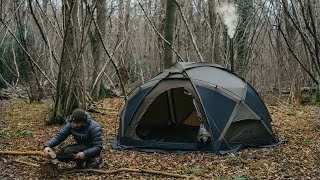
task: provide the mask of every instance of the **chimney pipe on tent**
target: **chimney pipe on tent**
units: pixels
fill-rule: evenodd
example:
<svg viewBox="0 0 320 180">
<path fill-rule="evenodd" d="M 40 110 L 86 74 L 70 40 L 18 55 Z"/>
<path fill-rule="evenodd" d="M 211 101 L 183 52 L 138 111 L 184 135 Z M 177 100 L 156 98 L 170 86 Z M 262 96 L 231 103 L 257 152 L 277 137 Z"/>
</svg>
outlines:
<svg viewBox="0 0 320 180">
<path fill-rule="evenodd" d="M 230 58 L 229 56 L 230 60 L 230 69 L 233 73 L 234 71 L 234 56 L 233 58 L 234 54 L 233 39 L 234 38 L 229 38 L 230 41 L 229 44 Z"/>
</svg>

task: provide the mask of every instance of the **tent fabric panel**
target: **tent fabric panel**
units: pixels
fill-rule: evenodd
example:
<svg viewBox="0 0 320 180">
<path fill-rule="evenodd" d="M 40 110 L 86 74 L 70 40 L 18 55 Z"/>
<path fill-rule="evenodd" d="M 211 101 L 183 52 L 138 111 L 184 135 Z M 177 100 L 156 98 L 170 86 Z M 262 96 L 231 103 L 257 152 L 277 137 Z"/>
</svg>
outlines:
<svg viewBox="0 0 320 180">
<path fill-rule="evenodd" d="M 235 94 L 231 91 L 222 87 L 221 87 L 217 85 L 211 84 L 207 82 L 199 80 L 193 79 L 192 81 L 194 85 L 206 87 L 212 89 L 213 89 L 220 94 L 232 100 L 237 102 L 244 101 L 244 100 L 245 99 L 241 98 Z"/>
<path fill-rule="evenodd" d="M 248 86 L 247 91 L 245 102 L 250 108 L 252 110 L 262 119 L 271 131 L 271 118 L 267 108 L 260 97 L 256 92 L 251 86 Z"/>
<path fill-rule="evenodd" d="M 149 81 L 158 81 L 164 79 L 168 77 L 172 74 L 175 74 L 179 76 L 180 77 L 184 77 L 181 74 L 182 70 L 175 68 L 168 68 L 170 69 L 166 69 L 162 72 L 158 74 Z"/>
<path fill-rule="evenodd" d="M 228 90 L 229 91 L 241 98 L 244 98 L 246 86 L 246 82 L 241 79 L 235 75 L 225 70 L 219 68 L 211 67 L 197 67 L 199 68 L 188 69 L 187 72 L 188 76 L 192 79 L 203 81 L 207 82 L 213 85 L 216 85 Z"/>
<path fill-rule="evenodd" d="M 217 139 L 220 135 L 225 127 L 231 115 L 236 104 L 236 102 L 230 99 L 211 89 L 197 85 L 196 87 L 203 105 L 207 115 L 208 121 L 209 124 L 212 130 L 213 138 L 217 140 Z"/>
<path fill-rule="evenodd" d="M 166 70 L 162 72 L 153 77 L 149 82 L 162 80 L 163 79 L 169 75 L 169 71 Z"/>
<path fill-rule="evenodd" d="M 124 132 L 126 132 L 129 124 L 134 114 L 134 113 L 137 109 L 139 105 L 143 100 L 143 99 L 147 93 L 148 93 L 151 88 L 146 88 L 141 90 L 134 96 L 130 99 L 128 100 L 127 105 L 125 108 L 125 113 L 123 118 L 124 124 L 121 126 L 125 126 L 123 128 Z"/>
<path fill-rule="evenodd" d="M 264 141 L 266 139 L 270 139 L 271 135 L 264 125 L 260 121 L 254 120 L 242 120 L 244 121 L 233 122 L 230 126 L 227 132 L 224 137 L 225 140 L 229 143 L 239 143 L 239 144 L 243 143 Z"/>
<path fill-rule="evenodd" d="M 260 120 L 261 118 L 256 115 L 245 103 L 241 102 L 239 109 L 237 113 L 237 114 L 233 120 L 233 122 L 244 120 L 250 119 L 255 120 Z"/>
<path fill-rule="evenodd" d="M 146 83 L 142 85 L 141 84 L 141 89 L 146 89 L 147 88 L 154 87 L 159 81 L 159 79 L 156 79 L 152 81 L 149 81 Z"/>
<path fill-rule="evenodd" d="M 211 63 L 203 62 L 178 62 L 174 64 L 173 65 L 172 67 L 182 66 L 182 68 L 186 69 L 186 70 L 191 68 L 195 68 L 204 66 L 215 67 L 224 68 L 220 65 Z"/>
</svg>

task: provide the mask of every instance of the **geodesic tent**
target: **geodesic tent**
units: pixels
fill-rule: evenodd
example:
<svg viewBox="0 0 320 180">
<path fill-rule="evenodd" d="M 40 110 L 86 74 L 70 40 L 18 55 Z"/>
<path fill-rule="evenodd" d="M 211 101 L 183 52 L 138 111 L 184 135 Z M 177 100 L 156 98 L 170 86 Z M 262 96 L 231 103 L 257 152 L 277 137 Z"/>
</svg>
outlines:
<svg viewBox="0 0 320 180">
<path fill-rule="evenodd" d="M 189 63 L 176 63 L 170 68 L 165 70 L 145 84 L 134 90 L 128 97 L 120 117 L 120 125 L 116 143 L 114 147 L 117 149 L 125 149 L 132 148 L 144 151 L 210 151 L 218 153 L 222 153 L 235 152 L 241 148 L 249 146 L 258 147 L 265 147 L 277 145 L 279 142 L 273 132 L 271 126 L 271 118 L 267 109 L 262 100 L 252 86 L 241 77 L 220 66 L 208 63 Z"/>
</svg>

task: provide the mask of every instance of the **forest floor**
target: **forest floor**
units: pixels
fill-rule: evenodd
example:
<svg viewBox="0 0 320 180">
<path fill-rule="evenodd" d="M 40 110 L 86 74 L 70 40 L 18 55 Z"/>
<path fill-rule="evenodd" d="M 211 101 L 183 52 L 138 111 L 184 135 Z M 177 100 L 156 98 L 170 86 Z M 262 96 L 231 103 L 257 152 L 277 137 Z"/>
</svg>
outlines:
<svg viewBox="0 0 320 180">
<path fill-rule="evenodd" d="M 303 106 L 295 107 L 282 103 L 278 103 L 268 107 L 273 119 L 273 129 L 278 138 L 287 143 L 271 148 L 250 148 L 241 150 L 235 153 L 222 156 L 211 153 L 203 153 L 199 152 L 179 154 L 148 153 L 133 151 L 116 151 L 111 148 L 110 138 L 116 134 L 116 130 L 119 113 L 122 102 L 120 99 L 107 99 L 99 102 L 99 109 L 105 113 L 93 113 L 94 118 L 103 126 L 104 146 L 104 165 L 100 170 L 113 170 L 121 168 L 147 169 L 190 176 L 193 179 L 316 179 L 320 177 L 320 132 L 319 107 L 315 106 Z M 62 127 L 60 126 L 45 126 L 44 124 L 51 106 L 51 102 L 47 101 L 37 104 L 28 104 L 19 100 L 11 100 L 7 101 L 0 101 L 0 151 L 8 150 L 23 151 L 42 151 L 44 143 L 56 132 Z M 0 179 L 43 179 L 40 175 L 38 167 L 30 166 L 16 162 L 16 160 L 27 162 L 31 164 L 41 164 L 45 159 L 41 157 L 0 155 Z M 172 177 L 145 173 L 123 172 L 112 174 L 87 173 L 81 172 L 82 173 L 62 174 L 56 179 L 175 179 Z M 61 163 L 59 168 L 65 168 L 73 165 Z M 72 141 L 69 138 L 67 142 Z"/>
</svg>

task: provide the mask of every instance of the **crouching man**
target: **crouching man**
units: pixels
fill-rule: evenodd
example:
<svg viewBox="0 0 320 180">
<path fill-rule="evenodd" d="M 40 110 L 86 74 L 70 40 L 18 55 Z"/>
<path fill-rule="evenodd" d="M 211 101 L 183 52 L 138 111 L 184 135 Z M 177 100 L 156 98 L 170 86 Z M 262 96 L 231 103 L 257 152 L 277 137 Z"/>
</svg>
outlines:
<svg viewBox="0 0 320 180">
<path fill-rule="evenodd" d="M 62 149 L 56 154 L 58 160 L 62 162 L 66 162 L 75 161 L 77 165 L 77 168 L 98 168 L 99 164 L 95 157 L 99 156 L 102 150 L 102 133 L 101 126 L 93 119 L 89 113 L 84 111 L 80 109 L 75 109 L 72 114 L 70 122 L 69 122 L 57 133 L 45 144 L 44 153 L 47 157 L 52 150 L 52 148 L 58 145 L 64 141 L 71 134 L 76 142 L 76 144 L 69 145 Z"/>
</svg>

